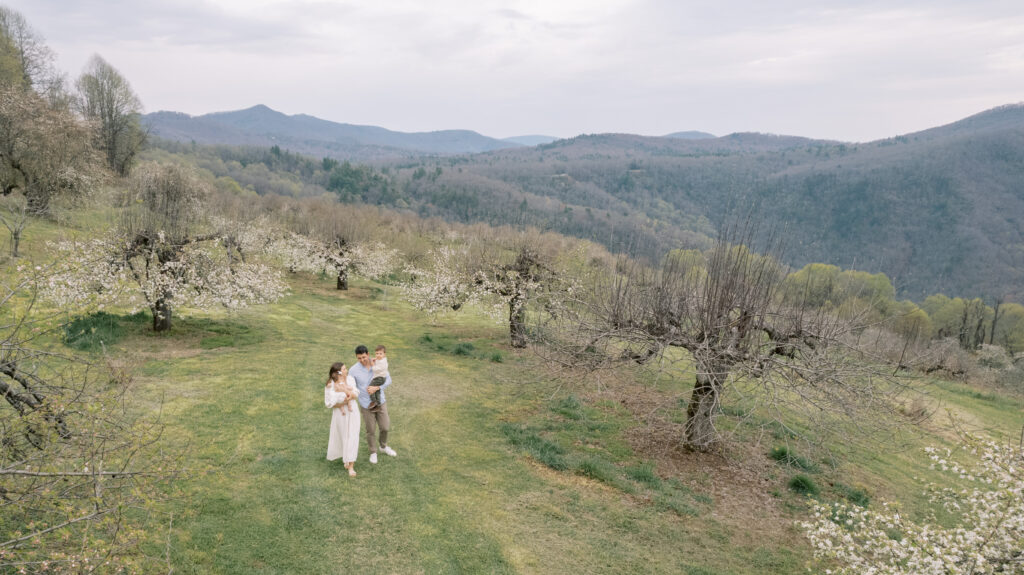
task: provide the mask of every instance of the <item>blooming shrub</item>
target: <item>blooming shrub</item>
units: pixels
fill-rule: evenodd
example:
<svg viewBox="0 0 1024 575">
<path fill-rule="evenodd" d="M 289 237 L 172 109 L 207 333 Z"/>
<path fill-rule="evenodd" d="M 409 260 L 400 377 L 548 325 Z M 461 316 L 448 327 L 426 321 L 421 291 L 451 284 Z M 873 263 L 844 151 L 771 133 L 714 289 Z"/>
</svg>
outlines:
<svg viewBox="0 0 1024 575">
<path fill-rule="evenodd" d="M 840 566 L 826 573 L 849 574 L 884 574 L 911 573 L 923 575 L 996 574 L 1024 574 L 1024 451 L 1020 448 L 972 440 L 966 448 L 979 457 L 977 462 L 968 465 L 952 460 L 952 450 L 926 449 L 934 467 L 956 476 L 970 487 L 958 489 L 930 484 L 926 488 L 931 501 L 941 506 L 958 519 L 954 527 L 944 527 L 932 513 L 920 522 L 913 521 L 901 514 L 895 505 L 883 504 L 881 510 L 870 510 L 845 504 L 815 505 L 815 520 L 801 524 L 810 540 L 816 557 L 835 560 Z"/>
</svg>

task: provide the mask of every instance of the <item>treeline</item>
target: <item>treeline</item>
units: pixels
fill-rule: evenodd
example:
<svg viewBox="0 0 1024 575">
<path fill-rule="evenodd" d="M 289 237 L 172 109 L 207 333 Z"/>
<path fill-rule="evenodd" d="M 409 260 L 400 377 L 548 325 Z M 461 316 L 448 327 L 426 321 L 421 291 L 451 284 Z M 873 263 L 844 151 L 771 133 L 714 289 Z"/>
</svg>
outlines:
<svg viewBox="0 0 1024 575">
<path fill-rule="evenodd" d="M 986 344 L 1002 347 L 1011 356 L 1024 351 L 1024 305 L 995 299 L 990 306 L 980 298 L 949 297 L 943 294 L 933 294 L 916 303 L 909 300 L 897 300 L 892 282 L 884 274 L 842 269 L 836 266 L 813 262 L 788 275 L 783 285 L 783 297 L 786 301 L 836 311 L 843 316 L 862 315 L 866 323 L 884 326 L 911 343 L 933 340 L 955 340 L 962 349 L 974 351 Z"/>
<path fill-rule="evenodd" d="M 478 189 L 487 190 L 510 184 L 538 197 L 552 198 L 577 211 L 614 211 L 643 217 L 657 250 L 673 249 L 679 235 L 661 230 L 681 230 L 704 235 L 735 217 L 754 212 L 765 221 L 775 223 L 788 238 L 787 263 L 798 266 L 817 261 L 887 273 L 902 296 L 920 299 L 937 290 L 993 299 L 1012 294 L 1024 278 L 1024 232 L 1019 223 L 1024 215 L 1024 201 L 1014 183 L 1024 176 L 1024 110 L 1013 108 L 996 112 L 1004 121 L 917 137 L 854 146 L 824 142 L 793 142 L 790 148 L 765 150 L 739 145 L 732 149 L 702 150 L 699 143 L 654 149 L 638 147 L 640 138 L 624 136 L 590 136 L 525 150 L 510 150 L 450 160 L 480 181 Z"/>
<path fill-rule="evenodd" d="M 15 234 L 15 228 L 23 225 L 25 213 L 46 214 L 55 198 L 82 196 L 104 178 L 128 174 L 145 142 L 145 134 L 140 125 L 141 103 L 126 79 L 99 55 L 94 55 L 73 83 L 54 67 L 55 55 L 20 13 L 0 5 L 0 189 L 4 198 L 5 224 Z"/>
</svg>

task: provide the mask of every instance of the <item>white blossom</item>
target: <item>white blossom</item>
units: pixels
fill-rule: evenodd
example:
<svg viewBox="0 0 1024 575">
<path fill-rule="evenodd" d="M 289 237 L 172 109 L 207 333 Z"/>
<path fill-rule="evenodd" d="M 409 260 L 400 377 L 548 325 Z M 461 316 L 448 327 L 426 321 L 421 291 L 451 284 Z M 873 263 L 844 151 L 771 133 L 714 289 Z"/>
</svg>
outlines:
<svg viewBox="0 0 1024 575">
<path fill-rule="evenodd" d="M 459 261 L 467 255 L 465 249 L 442 246 L 429 252 L 430 267 L 421 268 L 409 265 L 404 270 L 411 279 L 403 285 L 404 296 L 415 308 L 433 315 L 445 310 L 456 310 L 478 298 L 480 293 L 475 288 L 473 281 L 464 272 Z"/>
<path fill-rule="evenodd" d="M 59 262 L 42 288 L 43 296 L 62 307 L 121 305 L 133 311 L 145 306 L 158 314 L 158 302 L 202 309 L 217 307 L 234 309 L 253 304 L 269 303 L 283 296 L 288 289 L 277 271 L 258 261 L 230 262 L 222 242 L 215 236 L 181 245 L 170 245 L 163 233 L 159 233 L 142 248 L 123 236 L 115 234 L 84 241 L 65 240 L 48 244 Z M 168 251 L 173 251 L 173 257 L 167 256 Z"/>
<path fill-rule="evenodd" d="M 971 439 L 970 449 L 978 449 L 979 460 L 969 465 L 953 460 L 951 450 L 925 449 L 934 465 L 970 483 L 971 487 L 956 489 L 929 484 L 926 489 L 930 500 L 956 516 L 958 520 L 954 528 L 940 525 L 933 514 L 920 522 L 911 521 L 897 512 L 895 505 L 885 504 L 877 511 L 841 504 L 814 506 L 816 520 L 801 524 L 811 542 L 816 557 L 835 560 L 843 566 L 835 573 L 846 574 L 874 573 L 881 574 L 911 573 L 925 575 L 992 574 L 1024 574 L 1024 475 L 1021 470 L 1024 453 L 1021 449 Z"/>
</svg>

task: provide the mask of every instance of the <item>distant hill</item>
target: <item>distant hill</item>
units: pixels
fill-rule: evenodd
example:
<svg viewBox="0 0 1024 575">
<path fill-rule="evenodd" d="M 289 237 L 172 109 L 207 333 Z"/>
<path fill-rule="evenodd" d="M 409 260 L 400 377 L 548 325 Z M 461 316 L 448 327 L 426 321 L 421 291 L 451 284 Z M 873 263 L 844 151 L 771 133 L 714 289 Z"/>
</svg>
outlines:
<svg viewBox="0 0 1024 575">
<path fill-rule="evenodd" d="M 559 139 L 556 137 L 541 135 L 526 135 L 522 136 L 519 136 L 501 139 L 503 141 L 526 146 L 533 146 L 550 143 Z"/>
<path fill-rule="evenodd" d="M 698 131 L 682 131 L 668 134 L 662 137 L 668 138 L 687 139 L 704 139 L 715 138 L 716 136 L 709 133 Z"/>
<path fill-rule="evenodd" d="M 302 194 L 329 189 L 346 201 L 362 201 L 459 221 L 533 226 L 598 241 L 616 250 L 655 260 L 672 248 L 707 246 L 721 224 L 751 214 L 764 229 L 774 229 L 786 239 L 785 263 L 798 267 L 810 262 L 832 263 L 850 269 L 887 273 L 901 296 L 919 299 L 933 293 L 1024 300 L 1024 120 L 1024 105 L 996 108 L 944 126 L 879 141 L 857 144 L 769 134 L 743 133 L 701 139 L 613 134 L 582 135 L 547 143 L 441 157 L 437 150 L 426 156 L 392 146 L 388 137 L 336 142 L 379 160 L 370 172 L 350 171 L 303 181 Z M 334 135 L 320 120 L 256 109 L 228 115 L 213 114 L 196 118 L 164 113 L 161 124 L 167 131 L 184 122 L 196 141 L 275 142 L 298 153 L 294 138 L 285 144 L 283 128 L 309 123 Z M 201 165 L 256 191 L 274 170 L 293 171 L 279 179 L 278 193 L 286 193 L 303 171 L 280 167 L 282 156 L 234 148 L 201 152 L 222 158 Z M 313 155 L 318 161 L 326 136 L 311 127 L 300 131 L 320 147 Z M 256 126 L 276 126 L 273 140 Z M 357 127 L 376 135 L 381 128 Z"/>
<path fill-rule="evenodd" d="M 451 130 L 411 133 L 396 132 L 379 127 L 337 123 L 302 114 L 289 116 L 263 105 L 258 105 L 247 109 L 194 116 L 164 111 L 143 115 L 143 122 L 154 136 L 173 141 L 225 145 L 270 146 L 276 145 L 296 152 L 318 157 L 332 157 L 340 159 L 367 160 L 393 159 L 427 155 L 450 155 L 482 152 L 518 146 L 522 144 L 490 138 L 469 130 Z"/>
<path fill-rule="evenodd" d="M 898 137 L 860 144 L 751 133 L 700 139 L 654 138 L 623 134 L 584 135 L 534 147 L 491 152 L 459 158 L 459 170 L 408 187 L 420 198 L 437 198 L 457 191 L 475 199 L 474 210 L 453 211 L 449 218 L 495 222 L 512 219 L 599 241 L 617 249 L 629 249 L 654 258 L 674 247 L 705 244 L 722 222 L 751 213 L 764 228 L 776 227 L 787 239 L 786 262 L 798 267 L 810 262 L 825 262 L 861 270 L 887 273 L 903 296 L 919 298 L 932 293 L 1024 299 L 1024 133 L 1024 106 L 1014 105 L 990 110 L 948 125 Z M 624 224 L 639 222 L 632 231 Z"/>
</svg>

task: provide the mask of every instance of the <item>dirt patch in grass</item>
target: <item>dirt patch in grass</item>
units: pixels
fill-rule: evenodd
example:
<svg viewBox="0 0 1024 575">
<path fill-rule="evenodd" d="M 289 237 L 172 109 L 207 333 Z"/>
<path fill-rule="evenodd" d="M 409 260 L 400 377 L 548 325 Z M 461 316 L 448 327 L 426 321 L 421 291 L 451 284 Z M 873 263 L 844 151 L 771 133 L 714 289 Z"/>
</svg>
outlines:
<svg viewBox="0 0 1024 575">
<path fill-rule="evenodd" d="M 766 457 L 761 445 L 729 441 L 716 453 L 698 453 L 685 449 L 681 442 L 685 425 L 668 419 L 680 410 L 678 398 L 655 392 L 639 394 L 621 392 L 610 386 L 600 396 L 605 399 L 612 399 L 627 409 L 640 423 L 626 432 L 626 440 L 638 456 L 654 465 L 661 479 L 675 479 L 689 486 L 694 492 L 711 498 L 710 517 L 731 529 L 736 546 L 762 546 L 771 543 L 786 547 L 803 546 L 802 537 L 795 531 L 792 511 L 784 509 L 781 500 L 774 494 L 784 490 L 785 475 L 778 473 L 777 465 Z"/>
</svg>

